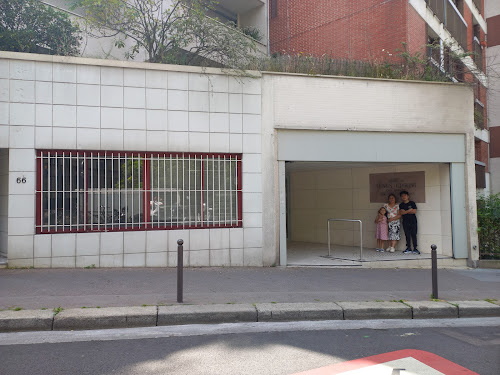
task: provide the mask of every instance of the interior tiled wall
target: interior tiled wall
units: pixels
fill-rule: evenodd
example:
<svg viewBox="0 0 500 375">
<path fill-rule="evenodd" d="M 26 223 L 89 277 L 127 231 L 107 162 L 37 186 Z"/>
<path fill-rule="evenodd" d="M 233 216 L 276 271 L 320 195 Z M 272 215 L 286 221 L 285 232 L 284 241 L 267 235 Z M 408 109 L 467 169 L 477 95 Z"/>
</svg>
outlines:
<svg viewBox="0 0 500 375">
<path fill-rule="evenodd" d="M 9 266 L 56 267 L 82 267 L 94 264 L 99 267 L 176 266 L 177 238 L 185 241 L 185 264 L 192 266 L 262 266 L 261 97 L 261 81 L 205 72 L 180 71 L 154 70 L 149 63 L 145 68 L 123 68 L 123 63 L 107 66 L 52 62 L 1 59 L 0 65 L 0 147 L 9 148 L 9 171 L 8 182 L 0 180 L 1 187 L 9 186 L 8 219 L 8 250 Z M 206 229 L 200 230 L 34 235 L 35 221 L 35 149 L 58 149 L 243 153 L 243 227 L 232 229 Z M 14 184 L 18 176 L 26 177 L 26 184 Z"/>
<path fill-rule="evenodd" d="M 323 243 L 327 243 L 327 218 L 352 219 L 360 219 L 363 223 L 363 247 L 374 248 L 376 244 L 374 220 L 379 209 L 384 203 L 370 203 L 369 186 L 369 174 L 414 171 L 424 171 L 426 180 L 426 203 L 418 203 L 418 235 L 419 247 L 422 252 L 430 252 L 430 244 L 438 245 L 438 253 L 452 255 L 449 165 L 444 164 L 404 164 L 396 166 L 380 166 L 352 168 L 346 168 L 290 172 L 291 204 L 291 237 L 292 241 Z M 332 224 L 332 244 L 359 246 L 359 224 L 337 222 Z M 405 249 L 405 238 L 402 230 L 402 238 L 397 245 L 400 250 Z"/>
</svg>

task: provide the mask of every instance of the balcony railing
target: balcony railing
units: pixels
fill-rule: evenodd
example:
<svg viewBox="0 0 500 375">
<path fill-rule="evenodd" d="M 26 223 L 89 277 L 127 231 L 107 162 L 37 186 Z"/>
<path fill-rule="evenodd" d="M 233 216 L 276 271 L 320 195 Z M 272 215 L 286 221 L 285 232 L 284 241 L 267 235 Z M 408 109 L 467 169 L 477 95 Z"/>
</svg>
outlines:
<svg viewBox="0 0 500 375">
<path fill-rule="evenodd" d="M 445 26 L 451 34 L 457 41 L 461 47 L 467 50 L 467 24 L 457 8 L 451 0 L 425 0 L 428 6 Z"/>
<path fill-rule="evenodd" d="M 478 39 L 474 37 L 473 44 L 473 49 L 474 55 L 473 53 L 473 58 L 478 69 L 482 71 L 483 71 L 483 50 Z"/>
<path fill-rule="evenodd" d="M 482 1 L 480 0 L 472 0 L 475 5 L 479 11 L 481 14 L 482 12 Z"/>
<path fill-rule="evenodd" d="M 430 8 L 440 21 L 444 23 L 445 19 L 445 4 L 448 0 L 426 0 L 426 2 L 429 8 Z"/>
<path fill-rule="evenodd" d="M 266 0 L 218 0 L 218 5 L 232 12 L 239 14 L 243 14 L 251 10 L 266 4 Z"/>
</svg>

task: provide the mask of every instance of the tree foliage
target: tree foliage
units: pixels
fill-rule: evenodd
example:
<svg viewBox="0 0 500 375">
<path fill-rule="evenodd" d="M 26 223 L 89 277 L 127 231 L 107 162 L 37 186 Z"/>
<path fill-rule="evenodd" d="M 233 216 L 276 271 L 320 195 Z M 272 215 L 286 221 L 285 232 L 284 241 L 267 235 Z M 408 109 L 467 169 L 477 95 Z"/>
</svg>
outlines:
<svg viewBox="0 0 500 375">
<path fill-rule="evenodd" d="M 67 14 L 63 13 L 43 4 L 39 1 L 33 0 L 0 0 L 0 50 L 34 53 L 42 53 L 58 55 L 74 55 L 78 54 L 81 40 L 80 31 L 78 25 L 72 23 Z"/>
<path fill-rule="evenodd" d="M 181 64 L 190 65 L 208 65 L 235 68 L 243 66 L 251 59 L 256 49 L 255 43 L 234 27 L 220 22 L 207 16 L 207 11 L 216 5 L 212 0 L 74 0 L 74 5 L 82 9 L 87 20 L 97 32 L 96 37 L 117 37 L 116 46 L 125 48 L 127 39 L 133 41 L 132 46 L 127 49 L 126 54 L 127 58 L 134 58 L 141 50 L 145 50 L 148 62 Z"/>
</svg>

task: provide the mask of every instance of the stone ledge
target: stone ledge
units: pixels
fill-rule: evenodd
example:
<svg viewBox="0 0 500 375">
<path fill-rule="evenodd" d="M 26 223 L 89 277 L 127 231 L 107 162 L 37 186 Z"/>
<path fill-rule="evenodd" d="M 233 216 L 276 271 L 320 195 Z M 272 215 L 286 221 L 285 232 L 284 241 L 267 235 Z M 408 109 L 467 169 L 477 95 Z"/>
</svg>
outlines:
<svg viewBox="0 0 500 375">
<path fill-rule="evenodd" d="M 405 301 L 406 304 L 412 307 L 413 319 L 452 318 L 458 318 L 458 308 L 455 306 L 446 302 L 440 301 Z"/>
<path fill-rule="evenodd" d="M 86 330 L 99 329 L 156 326 L 157 316 L 157 306 L 147 306 L 145 307 L 120 307 L 98 308 L 72 309 L 64 310 L 55 316 L 53 330 L 67 330 L 71 329 Z"/>
<path fill-rule="evenodd" d="M 496 316 L 500 316 L 500 306 L 486 301 L 448 301 L 450 304 L 458 306 L 458 318 L 469 317 L 479 317 Z"/>
<path fill-rule="evenodd" d="M 342 307 L 344 314 L 344 320 L 377 319 L 412 319 L 412 313 L 411 308 L 400 302 L 338 302 L 336 303 Z"/>
<path fill-rule="evenodd" d="M 163 306 L 158 306 L 158 318 L 157 325 L 203 324 L 208 323 L 221 323 L 244 322 L 257 322 L 257 309 L 251 304 L 229 304 L 223 305 L 219 304 L 217 305 L 185 305 Z"/>
<path fill-rule="evenodd" d="M 19 331 L 43 331 L 52 330 L 54 314 L 51 310 L 26 310 L 14 311 L 8 310 L 10 311 L 0 311 L 0 332 Z"/>
<path fill-rule="evenodd" d="M 305 320 L 343 320 L 343 310 L 337 303 L 323 303 L 266 303 L 256 304 L 259 322 L 270 321 L 282 321 Z"/>
</svg>

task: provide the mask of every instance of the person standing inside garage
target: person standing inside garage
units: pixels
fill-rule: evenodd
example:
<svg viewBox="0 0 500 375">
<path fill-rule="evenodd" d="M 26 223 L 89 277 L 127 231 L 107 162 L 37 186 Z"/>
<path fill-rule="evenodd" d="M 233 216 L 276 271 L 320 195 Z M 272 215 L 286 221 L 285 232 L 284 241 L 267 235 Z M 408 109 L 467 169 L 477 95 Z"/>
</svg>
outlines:
<svg viewBox="0 0 500 375">
<path fill-rule="evenodd" d="M 403 252 L 406 254 L 421 254 L 417 248 L 417 230 L 418 230 L 416 214 L 417 210 L 417 206 L 414 201 L 410 201 L 410 197 L 408 191 L 400 191 L 400 196 L 403 201 L 399 204 L 400 212 L 401 217 L 402 215 L 403 224 L 403 228 L 405 233 L 406 241 L 406 250 Z M 411 243 L 413 243 L 413 251 L 411 248 Z"/>
</svg>

